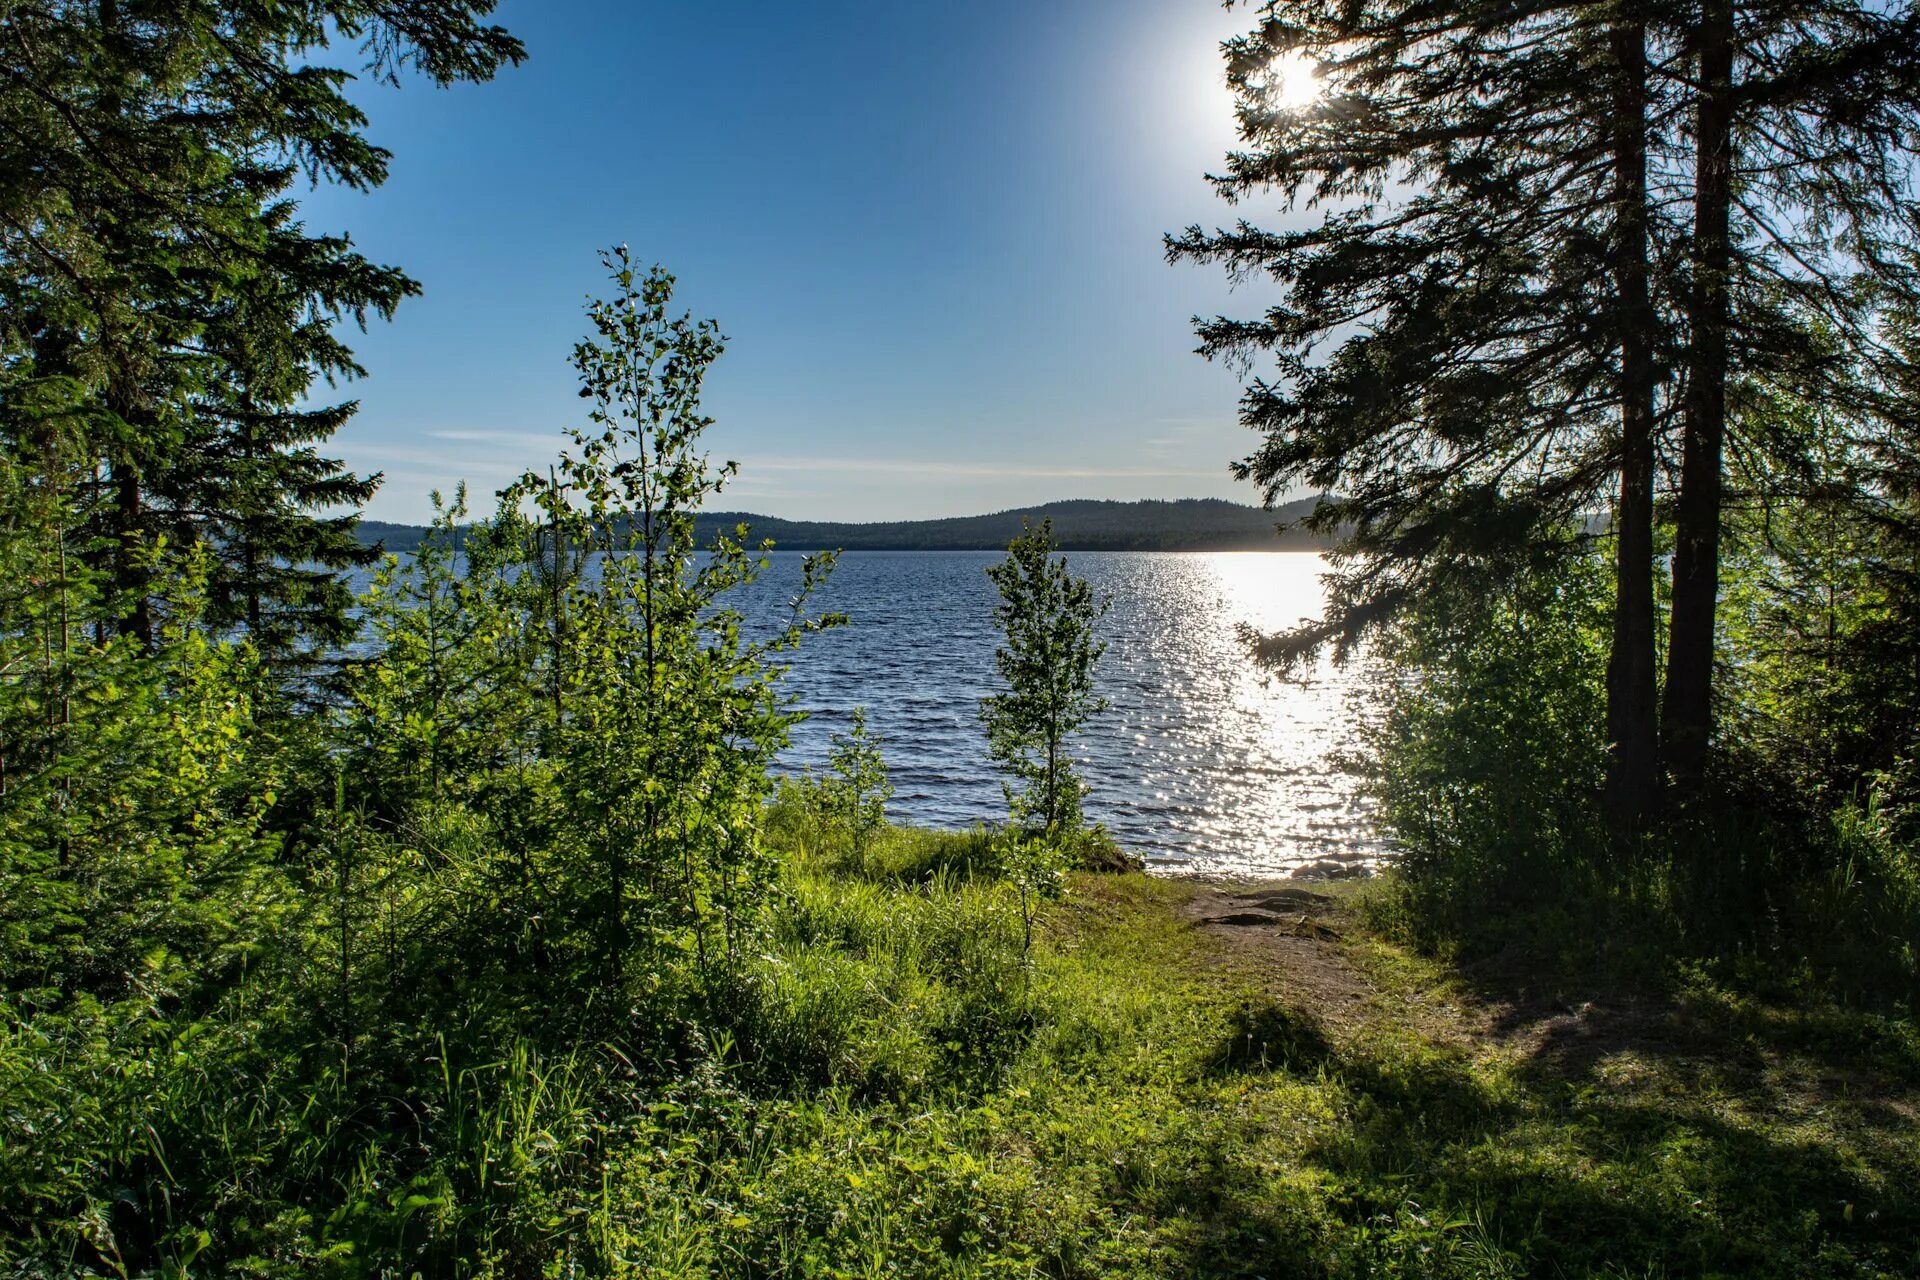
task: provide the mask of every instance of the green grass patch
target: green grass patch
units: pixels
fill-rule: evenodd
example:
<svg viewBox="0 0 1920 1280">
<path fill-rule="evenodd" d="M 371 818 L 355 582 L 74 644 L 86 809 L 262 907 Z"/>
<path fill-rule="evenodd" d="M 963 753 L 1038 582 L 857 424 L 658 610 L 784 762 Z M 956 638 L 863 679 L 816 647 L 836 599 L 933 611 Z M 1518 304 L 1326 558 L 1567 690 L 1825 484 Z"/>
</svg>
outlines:
<svg viewBox="0 0 1920 1280">
<path fill-rule="evenodd" d="M 1073 876 L 1026 953 L 1015 893 L 974 861 L 974 836 L 887 831 L 858 864 L 827 849 L 790 848 L 762 949 L 660 1070 L 609 1043 L 539 1051 L 524 1043 L 478 1058 L 433 1036 L 411 1042 L 429 1066 L 409 1098 L 361 1094 L 337 1065 L 251 1055 L 239 1027 L 149 1064 L 153 1135 L 81 1172 L 86 1214 L 4 1247 L 38 1273 L 114 1274 L 113 1246 L 129 1274 L 737 1277 L 1020 1276 L 1072 1277 L 1901 1276 L 1920 1268 L 1920 1147 L 1913 1141 L 1920 1044 L 1910 1023 L 1832 1008 L 1774 1007 L 1701 984 L 1676 1005 L 1670 1033 L 1565 1054 L 1484 1033 L 1439 1034 L 1446 1012 L 1484 997 L 1473 974 L 1368 933 L 1363 892 L 1339 912 L 1345 956 L 1382 995 L 1361 1019 L 1334 1027 L 1272 992 L 1286 986 L 1179 918 L 1193 887 L 1139 876 Z M 139 1179 L 172 1186 L 178 1216 L 137 1244 L 124 1202 L 145 1203 Z M 0 1057 L 20 1098 L 29 1054 L 46 1063 L 58 1047 L 12 1041 Z M 195 1153 L 214 1153 L 225 1169 L 196 1183 Z M 35 1168 L 30 1153 L 9 1149 L 0 1169 Z"/>
<path fill-rule="evenodd" d="M 1338 1034 L 1256 988 L 1244 966 L 1221 967 L 1171 909 L 1190 889 L 1140 876 L 1078 878 L 1025 966 L 1003 889 L 989 881 L 873 879 L 844 872 L 809 872 L 794 891 L 775 957 L 779 998 L 760 1009 L 762 1050 L 722 1073 L 744 1087 L 727 1141 L 671 1176 L 644 1160 L 614 1181 L 627 1212 L 609 1220 L 637 1274 L 1181 1276 L 1896 1276 L 1920 1267 L 1920 1166 L 1899 1096 L 1875 1092 L 1903 1076 L 1911 1029 L 1834 1011 L 1790 1034 L 1762 1036 L 1775 1014 L 1726 1003 L 1708 1031 L 1658 1054 L 1638 1046 L 1568 1064 L 1479 1043 L 1440 1043 L 1390 1016 Z M 1446 966 L 1369 938 L 1355 949 L 1375 980 L 1407 1000 L 1468 998 Z M 679 1225 L 666 1252 L 646 1252 L 666 1203 Z M 776 1081 L 765 1069 L 774 1042 L 791 1069 Z M 693 1187 L 709 1210 L 686 1219 Z M 1845 1088 L 1821 1072 L 1852 1070 Z"/>
</svg>

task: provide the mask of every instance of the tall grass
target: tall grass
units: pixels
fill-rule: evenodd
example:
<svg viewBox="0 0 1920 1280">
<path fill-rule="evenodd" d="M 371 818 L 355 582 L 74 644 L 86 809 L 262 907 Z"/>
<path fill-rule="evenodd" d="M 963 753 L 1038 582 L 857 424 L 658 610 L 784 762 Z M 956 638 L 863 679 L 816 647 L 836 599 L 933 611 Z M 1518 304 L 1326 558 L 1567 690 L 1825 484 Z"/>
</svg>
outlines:
<svg viewBox="0 0 1920 1280">
<path fill-rule="evenodd" d="M 858 859 L 846 847 L 786 845 L 757 954 L 706 994 L 634 988 L 619 1016 L 552 1006 L 523 1023 L 444 993 L 438 1019 L 381 1021 L 368 1001 L 354 1054 L 343 1058 L 329 1011 L 297 1000 L 299 974 L 267 974 L 192 1019 L 156 1005 L 131 1026 L 6 1022 L 0 1058 L 9 1140 L 0 1150 L 0 1252 L 13 1272 L 36 1275 L 521 1277 L 1172 1276 L 1480 1277 L 1494 1275 L 1900 1274 L 1920 1226 L 1920 1167 L 1862 1097 L 1771 1120 L 1780 1103 L 1725 1076 L 1701 1092 L 1685 1064 L 1640 1060 L 1601 1087 L 1425 1039 L 1400 1019 L 1346 1032 L 1207 959 L 1202 938 L 1169 909 L 1189 890 L 1143 877 L 1074 877 L 1025 950 L 1013 887 L 968 862 L 974 836 L 887 831 Z M 1819 1035 L 1854 1034 L 1860 1061 L 1902 1061 L 1920 1079 L 1920 1043 L 1856 1019 Z M 1740 1022 L 1749 1050 L 1774 1033 Z"/>
</svg>

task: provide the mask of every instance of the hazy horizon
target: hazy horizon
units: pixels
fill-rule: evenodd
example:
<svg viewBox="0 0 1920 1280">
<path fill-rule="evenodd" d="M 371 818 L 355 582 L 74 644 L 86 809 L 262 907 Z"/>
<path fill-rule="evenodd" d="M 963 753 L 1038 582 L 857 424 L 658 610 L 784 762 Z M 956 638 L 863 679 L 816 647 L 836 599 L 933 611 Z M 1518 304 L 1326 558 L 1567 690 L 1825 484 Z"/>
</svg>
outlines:
<svg viewBox="0 0 1920 1280">
<path fill-rule="evenodd" d="M 1029 502 L 1007 503 L 990 508 L 925 516 L 873 517 L 849 516 L 791 517 L 727 501 L 728 488 L 699 513 L 702 519 L 738 515 L 752 515 L 784 522 L 810 524 L 892 524 L 974 519 L 1030 510 L 1094 503 L 1132 504 L 1146 502 L 1174 505 L 1183 503 L 1230 502 L 1254 512 L 1277 514 L 1299 499 L 1289 499 L 1272 508 L 1233 494 L 1221 496 L 1187 495 L 1165 498 L 1118 499 L 1080 495 Z M 468 498 L 471 520 L 484 519 L 491 511 L 490 495 L 470 488 Z M 366 512 L 365 522 L 425 528 L 431 521 L 427 518 L 404 520 Z"/>
</svg>

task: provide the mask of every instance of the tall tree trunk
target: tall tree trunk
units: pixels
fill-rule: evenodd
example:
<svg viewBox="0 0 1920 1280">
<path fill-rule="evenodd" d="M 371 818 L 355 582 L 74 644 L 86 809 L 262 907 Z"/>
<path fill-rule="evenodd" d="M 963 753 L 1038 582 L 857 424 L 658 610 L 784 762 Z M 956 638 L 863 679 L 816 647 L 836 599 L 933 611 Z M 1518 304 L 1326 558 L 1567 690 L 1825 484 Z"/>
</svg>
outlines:
<svg viewBox="0 0 1920 1280">
<path fill-rule="evenodd" d="M 1654 424 L 1653 312 L 1649 289 L 1647 198 L 1647 61 L 1645 20 L 1626 6 L 1611 35 L 1617 78 L 1613 130 L 1617 310 L 1620 356 L 1621 451 L 1619 495 L 1614 514 L 1616 553 L 1616 603 L 1607 681 L 1608 727 L 1612 755 L 1608 786 L 1608 811 L 1617 835 L 1629 835 L 1643 826 L 1657 792 L 1658 762 L 1653 548 Z"/>
<path fill-rule="evenodd" d="M 111 566 L 120 635 L 133 637 L 145 648 L 152 648 L 153 624 L 148 571 L 144 562 L 144 520 L 142 478 L 139 467 L 127 456 L 124 442 L 119 453 L 109 458 L 113 497 L 113 539 Z M 107 407 L 120 419 L 123 432 L 149 426 L 136 409 L 142 398 L 132 358 L 110 325 L 102 336 L 115 364 L 107 385 Z M 99 0 L 97 11 L 104 42 L 117 59 L 125 56 L 125 37 L 118 0 Z M 125 111 L 118 85 L 110 82 L 101 96 L 101 106 L 108 117 L 117 117 Z"/>
<path fill-rule="evenodd" d="M 1663 725 L 1665 764 L 1679 792 L 1695 790 L 1704 774 L 1712 726 L 1712 689 L 1728 365 L 1728 283 L 1730 260 L 1732 73 L 1735 35 L 1732 0 L 1704 0 L 1698 39 L 1699 72 L 1693 278 L 1689 307 L 1692 332 L 1673 573 L 1673 591 Z"/>
<path fill-rule="evenodd" d="M 153 641 L 153 620 L 142 526 L 144 520 L 143 497 L 139 470 L 123 457 L 112 462 L 114 514 L 113 578 L 120 620 L 120 634 L 134 638 L 142 647 L 151 649 Z"/>
<path fill-rule="evenodd" d="M 264 647 L 261 567 L 258 534 L 265 514 L 249 509 L 242 512 L 237 528 L 242 542 L 246 622 L 249 638 L 256 647 Z M 241 502 L 246 507 L 252 507 L 258 481 L 256 474 L 255 426 L 257 410 L 251 396 L 243 395 L 241 403 L 242 425 L 242 449 L 246 494 Z"/>
</svg>

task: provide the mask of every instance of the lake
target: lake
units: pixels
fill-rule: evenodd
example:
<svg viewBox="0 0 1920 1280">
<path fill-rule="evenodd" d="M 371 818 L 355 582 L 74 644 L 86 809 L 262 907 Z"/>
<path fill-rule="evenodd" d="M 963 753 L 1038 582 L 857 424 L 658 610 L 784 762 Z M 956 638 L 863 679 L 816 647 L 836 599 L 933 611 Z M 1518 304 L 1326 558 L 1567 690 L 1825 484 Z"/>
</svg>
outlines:
<svg viewBox="0 0 1920 1280">
<path fill-rule="evenodd" d="M 1108 646 L 1097 681 L 1111 708 L 1088 726 L 1073 747 L 1089 791 L 1085 812 L 1158 871 L 1235 875 L 1325 874 L 1375 863 L 1382 853 L 1356 780 L 1329 757 L 1351 743 L 1347 702 L 1366 669 L 1323 664 L 1305 684 L 1272 681 L 1250 665 L 1235 633 L 1243 623 L 1268 631 L 1320 613 L 1322 557 L 1314 553 L 1072 553 L 1070 566 L 1113 602 L 1100 630 Z M 1004 799 L 976 715 L 979 699 L 995 689 L 996 593 L 984 570 L 1002 556 L 991 552 L 845 553 L 818 605 L 850 615 L 851 626 L 808 638 L 787 685 L 808 713 L 781 765 L 787 771 L 824 767 L 830 733 L 847 728 L 853 706 L 866 706 L 870 730 L 882 737 L 897 791 L 889 813 L 897 821 L 952 829 L 1005 816 Z M 754 589 L 749 614 L 777 608 L 798 581 L 798 553 L 775 553 L 773 570 Z"/>
</svg>

